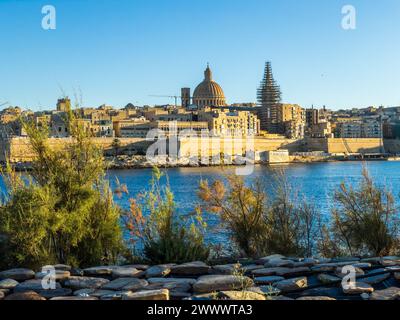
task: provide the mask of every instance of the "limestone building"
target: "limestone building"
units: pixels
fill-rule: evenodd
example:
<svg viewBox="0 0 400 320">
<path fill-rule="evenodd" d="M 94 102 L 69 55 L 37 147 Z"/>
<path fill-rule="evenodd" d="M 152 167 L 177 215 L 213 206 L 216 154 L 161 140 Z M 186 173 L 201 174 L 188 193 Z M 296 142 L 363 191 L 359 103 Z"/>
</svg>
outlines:
<svg viewBox="0 0 400 320">
<path fill-rule="evenodd" d="M 192 99 L 192 104 L 196 105 L 200 108 L 207 106 L 225 106 L 226 104 L 224 92 L 219 84 L 213 80 L 212 72 L 208 64 L 204 74 L 204 79 L 195 89 L 192 98 L 190 92 L 190 88 L 182 88 L 181 90 L 182 106 L 186 107 L 191 104 L 191 97 Z"/>
</svg>

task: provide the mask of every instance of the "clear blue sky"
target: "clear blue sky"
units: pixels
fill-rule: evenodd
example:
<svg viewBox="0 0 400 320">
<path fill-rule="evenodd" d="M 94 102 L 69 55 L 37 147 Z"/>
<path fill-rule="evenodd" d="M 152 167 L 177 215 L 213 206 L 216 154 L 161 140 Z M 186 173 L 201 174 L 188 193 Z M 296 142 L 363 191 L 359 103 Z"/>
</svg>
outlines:
<svg viewBox="0 0 400 320">
<path fill-rule="evenodd" d="M 98 106 L 105 103 L 120 107 L 130 102 L 137 104 L 154 104 L 173 103 L 173 100 L 148 97 L 153 94 L 179 94 L 182 86 L 194 87 L 202 80 L 205 67 L 208 61 L 214 73 L 214 79 L 222 85 L 229 103 L 255 101 L 257 88 L 262 77 L 264 62 L 271 59 L 275 77 L 282 89 L 284 101 L 308 107 L 312 104 L 319 106 L 325 105 L 334 109 L 378 105 L 400 105 L 400 0 L 394 0 L 140 0 L 0 0 L 0 100 L 36 110 L 55 107 L 56 99 L 61 95 L 60 86 L 69 96 L 81 89 L 84 106 Z M 341 7 L 346 4 L 353 4 L 357 10 L 357 30 L 346 31 L 341 28 Z M 48 4 L 55 5 L 57 12 L 57 30 L 45 31 L 41 28 L 41 7 Z"/>
</svg>

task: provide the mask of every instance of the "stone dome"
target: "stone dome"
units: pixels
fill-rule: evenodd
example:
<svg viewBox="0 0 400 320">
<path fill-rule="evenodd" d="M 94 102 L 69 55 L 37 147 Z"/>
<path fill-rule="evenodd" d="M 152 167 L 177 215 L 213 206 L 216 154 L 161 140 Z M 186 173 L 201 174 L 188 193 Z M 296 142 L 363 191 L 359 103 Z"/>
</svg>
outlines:
<svg viewBox="0 0 400 320">
<path fill-rule="evenodd" d="M 204 106 L 211 106 L 209 105 L 218 106 L 222 106 L 226 105 L 225 100 L 224 92 L 219 84 L 212 80 L 212 72 L 208 65 L 204 73 L 205 76 L 204 79 L 196 88 L 193 95 L 193 103 L 201 107 Z"/>
</svg>

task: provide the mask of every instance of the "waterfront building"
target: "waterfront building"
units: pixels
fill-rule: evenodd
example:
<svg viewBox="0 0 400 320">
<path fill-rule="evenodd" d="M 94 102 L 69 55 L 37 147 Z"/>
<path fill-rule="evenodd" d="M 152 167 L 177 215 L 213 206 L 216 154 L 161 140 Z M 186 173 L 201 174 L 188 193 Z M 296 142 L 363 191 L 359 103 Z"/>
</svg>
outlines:
<svg viewBox="0 0 400 320">
<path fill-rule="evenodd" d="M 71 109 L 71 100 L 67 97 L 59 99 L 58 99 L 57 103 L 56 108 L 58 112 L 69 112 Z"/>
<path fill-rule="evenodd" d="M 122 136 L 121 129 L 123 128 L 135 126 L 139 124 L 145 124 L 150 122 L 143 116 L 140 117 L 113 121 L 113 129 L 115 133 L 115 136 L 120 137 Z"/>
<path fill-rule="evenodd" d="M 300 139 L 304 137 L 306 120 L 306 115 L 305 110 L 296 104 L 284 104 L 280 103 L 275 106 L 276 111 L 275 116 L 276 126 L 275 133 L 283 134 L 292 139 Z"/>
<path fill-rule="evenodd" d="M 381 121 L 368 120 L 370 121 L 356 121 L 337 123 L 336 126 L 336 134 L 341 138 L 382 138 L 383 134 Z"/>
<path fill-rule="evenodd" d="M 226 109 L 204 108 L 198 112 L 198 121 L 206 121 L 208 124 L 208 128 L 214 135 L 219 136 L 240 136 L 259 135 L 260 131 L 260 122 L 256 115 L 248 111 L 230 111 Z"/>
<path fill-rule="evenodd" d="M 132 124 L 134 125 L 120 127 L 119 131 L 120 137 L 129 138 L 145 138 L 150 130 L 154 130 L 157 129 L 163 132 L 166 137 L 173 135 L 178 135 L 184 130 L 190 131 L 194 134 L 199 135 L 203 131 L 208 132 L 208 122 L 198 122 L 176 121 L 153 121 L 155 122 L 140 123 Z"/>
</svg>

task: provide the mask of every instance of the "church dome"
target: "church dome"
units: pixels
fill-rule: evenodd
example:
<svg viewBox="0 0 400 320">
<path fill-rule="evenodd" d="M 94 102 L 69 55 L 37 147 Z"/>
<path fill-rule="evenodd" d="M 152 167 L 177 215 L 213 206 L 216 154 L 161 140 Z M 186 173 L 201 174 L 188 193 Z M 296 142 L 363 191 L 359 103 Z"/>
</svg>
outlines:
<svg viewBox="0 0 400 320">
<path fill-rule="evenodd" d="M 199 106 L 204 106 L 208 105 L 221 106 L 225 105 L 225 98 L 223 90 L 219 84 L 212 80 L 212 72 L 208 65 L 204 73 L 205 77 L 204 79 L 196 88 L 193 95 L 193 103 Z"/>
</svg>

